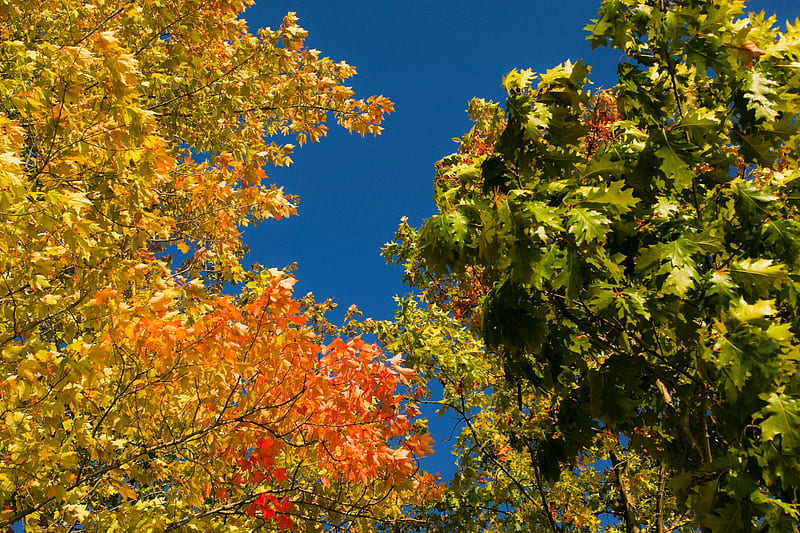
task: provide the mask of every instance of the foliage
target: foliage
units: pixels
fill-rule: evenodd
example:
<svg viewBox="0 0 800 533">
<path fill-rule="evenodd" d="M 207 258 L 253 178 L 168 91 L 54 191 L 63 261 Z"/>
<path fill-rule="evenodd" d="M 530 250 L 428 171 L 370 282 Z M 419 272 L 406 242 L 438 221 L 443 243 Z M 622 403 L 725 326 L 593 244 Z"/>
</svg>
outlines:
<svg viewBox="0 0 800 533">
<path fill-rule="evenodd" d="M 404 300 L 396 323 L 374 325 L 392 349 L 405 349 L 416 366 L 444 382 L 443 409 L 457 413 L 465 424 L 458 443 L 459 473 L 442 500 L 427 507 L 432 520 L 445 519 L 464 528 L 490 531 L 616 529 L 626 530 L 793 531 L 800 525 L 797 421 L 800 416 L 798 284 L 800 280 L 797 111 L 800 107 L 800 21 L 779 31 L 764 14 L 743 15 L 743 2 L 605 0 L 589 29 L 592 46 L 613 46 L 624 54 L 614 88 L 592 92 L 587 88 L 589 67 L 569 61 L 542 74 L 514 70 L 502 80 L 509 95 L 505 108 L 478 99 L 469 104 L 474 128 L 461 139 L 460 151 L 436 163 L 435 198 L 439 211 L 417 231 L 404 223 L 386 255 L 406 265 L 406 280 L 421 289 L 420 304 Z"/>
<path fill-rule="evenodd" d="M 266 183 L 265 165 L 289 165 L 293 145 L 269 139 L 295 137 L 299 145 L 325 136 L 329 116 L 352 132 L 376 134 L 393 103 L 381 96 L 359 101 L 343 82 L 356 71 L 345 63 L 337 63 L 304 45 L 305 32 L 290 12 L 278 29 L 249 34 L 239 14 L 249 2 L 234 0 L 131 1 L 23 1 L 0 2 L 0 347 L 2 358 L 0 377 L 0 526 L 24 520 L 26 531 L 242 531 L 286 529 L 370 529 L 373 521 L 401 519 L 400 505 L 423 496 L 430 480 L 417 472 L 415 458 L 428 452 L 426 436 L 412 432 L 413 404 L 403 415 L 398 386 L 414 387 L 410 372 L 361 340 L 324 339 L 315 334 L 292 291 L 293 280 L 284 271 L 242 268 L 241 225 L 294 214 L 293 199 Z M 237 297 L 222 293 L 234 285 L 242 288 Z"/>
</svg>

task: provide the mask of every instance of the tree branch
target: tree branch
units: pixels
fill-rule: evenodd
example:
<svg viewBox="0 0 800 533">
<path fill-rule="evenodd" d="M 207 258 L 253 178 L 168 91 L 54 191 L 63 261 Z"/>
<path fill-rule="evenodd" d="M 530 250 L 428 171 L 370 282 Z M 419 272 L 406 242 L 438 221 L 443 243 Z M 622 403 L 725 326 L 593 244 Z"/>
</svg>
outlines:
<svg viewBox="0 0 800 533">
<path fill-rule="evenodd" d="M 615 475 L 617 487 L 620 493 L 620 499 L 623 507 L 625 528 L 626 533 L 641 533 L 636 508 L 636 502 L 629 485 L 627 477 L 627 459 L 623 462 L 617 456 L 613 449 L 609 454 Z"/>
<path fill-rule="evenodd" d="M 659 475 L 657 502 L 656 533 L 665 533 L 663 520 L 664 514 L 664 503 L 667 478 L 666 471 L 666 467 L 663 463 L 660 468 Z"/>
</svg>

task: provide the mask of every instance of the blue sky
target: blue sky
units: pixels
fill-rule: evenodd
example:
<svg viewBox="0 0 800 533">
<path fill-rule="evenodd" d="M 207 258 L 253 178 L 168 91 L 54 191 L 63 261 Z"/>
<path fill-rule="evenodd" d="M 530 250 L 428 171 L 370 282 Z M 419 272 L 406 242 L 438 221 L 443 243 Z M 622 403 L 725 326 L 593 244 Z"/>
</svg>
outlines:
<svg viewBox="0 0 800 533">
<path fill-rule="evenodd" d="M 319 299 L 334 298 L 343 310 L 354 303 L 370 318 L 391 319 L 394 309 L 393 296 L 406 293 L 399 267 L 387 266 L 379 255 L 380 247 L 392 238 L 400 218 L 407 215 L 414 226 L 435 213 L 432 196 L 433 163 L 457 149 L 451 138 L 462 136 L 470 126 L 465 110 L 472 96 L 502 101 L 501 77 L 513 68 L 530 68 L 539 73 L 567 59 L 583 59 L 595 69 L 590 77 L 598 87 L 612 86 L 620 52 L 604 49 L 590 50 L 583 28 L 595 15 L 600 2 L 583 0 L 545 1 L 414 1 L 397 2 L 279 0 L 260 2 L 245 13 L 252 30 L 266 26 L 277 27 L 287 11 L 295 11 L 310 34 L 307 43 L 335 60 L 345 60 L 360 71 L 351 84 L 361 97 L 384 93 L 396 103 L 396 112 L 387 119 L 383 136 L 365 139 L 336 129 L 318 145 L 308 145 L 295 152 L 295 164 L 287 169 L 266 169 L 273 180 L 301 198 L 299 216 L 245 230 L 245 240 L 251 247 L 250 259 L 272 268 L 298 262 L 296 294 L 312 291 Z M 449 477 L 453 460 L 448 453 L 449 422 L 430 420 L 439 453 L 426 466 Z M 751 0 L 748 10 L 776 13 L 780 21 L 800 16 L 798 0 Z"/>
<path fill-rule="evenodd" d="M 399 269 L 387 266 L 379 255 L 380 246 L 391 239 L 402 215 L 415 224 L 434 213 L 432 194 L 433 163 L 457 149 L 452 139 L 468 131 L 467 102 L 474 96 L 500 100 L 503 96 L 500 78 L 513 67 L 543 70 L 568 58 L 589 57 L 613 66 L 617 59 L 606 51 L 590 52 L 581 29 L 595 12 L 594 2 L 578 1 L 555 3 L 496 2 L 491 9 L 479 2 L 431 1 L 393 3 L 370 2 L 278 1 L 259 3 L 245 13 L 252 28 L 278 25 L 285 11 L 297 11 L 301 25 L 309 31 L 308 44 L 336 60 L 344 60 L 358 68 L 359 74 L 350 80 L 358 95 L 385 94 L 396 102 L 396 112 L 387 119 L 383 136 L 364 139 L 337 129 L 321 143 L 297 149 L 292 167 L 267 172 L 288 191 L 300 196 L 299 216 L 282 221 L 267 223 L 245 234 L 254 261 L 278 267 L 297 261 L 298 293 L 313 292 L 319 298 L 334 298 L 343 310 L 353 302 L 372 318 L 391 318 L 394 308 L 393 295 L 405 293 Z"/>
<path fill-rule="evenodd" d="M 266 169 L 273 180 L 301 198 L 299 216 L 246 229 L 245 237 L 251 248 L 250 258 L 272 268 L 298 261 L 298 295 L 311 291 L 319 298 L 334 298 L 343 310 L 354 303 L 372 318 L 391 318 L 394 306 L 392 296 L 404 293 L 399 268 L 386 266 L 378 249 L 392 237 L 401 216 L 407 216 L 414 225 L 433 214 L 432 189 L 433 163 L 457 149 L 451 138 L 462 136 L 470 126 L 465 110 L 472 96 L 502 101 L 501 77 L 513 68 L 530 68 L 539 73 L 565 60 L 582 58 L 594 68 L 591 77 L 597 86 L 612 86 L 619 52 L 605 49 L 590 50 L 583 27 L 595 16 L 600 0 L 530 1 L 414 1 L 396 2 L 278 0 L 258 2 L 244 14 L 253 30 L 266 26 L 277 27 L 286 11 L 297 11 L 302 26 L 309 31 L 308 45 L 335 59 L 358 67 L 359 74 L 350 81 L 358 95 L 385 94 L 396 102 L 396 112 L 387 118 L 383 136 L 365 139 L 333 127 L 328 139 L 296 150 L 295 164 L 287 169 Z M 752 0 L 749 9 L 778 13 L 780 20 L 800 16 L 798 0 Z"/>
</svg>

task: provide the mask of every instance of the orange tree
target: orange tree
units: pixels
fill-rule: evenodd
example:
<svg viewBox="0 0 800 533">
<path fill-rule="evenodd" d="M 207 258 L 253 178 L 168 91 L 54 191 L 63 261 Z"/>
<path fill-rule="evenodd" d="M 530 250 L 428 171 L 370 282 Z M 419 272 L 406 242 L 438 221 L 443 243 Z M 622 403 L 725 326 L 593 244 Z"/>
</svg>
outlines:
<svg viewBox="0 0 800 533">
<path fill-rule="evenodd" d="M 400 517 L 400 505 L 423 493 L 427 479 L 418 474 L 414 456 L 426 453 L 426 436 L 414 434 L 397 387 L 410 384 L 407 371 L 361 340 L 322 339 L 314 334 L 292 292 L 292 277 L 277 270 L 245 270 L 239 262 L 245 252 L 238 228 L 253 222 L 294 214 L 293 199 L 265 181 L 265 165 L 289 165 L 293 145 L 269 140 L 294 136 L 299 144 L 324 137 L 329 115 L 349 131 L 376 135 L 392 103 L 382 96 L 359 100 L 343 82 L 356 71 L 344 62 L 336 63 L 304 45 L 305 32 L 290 12 L 278 29 L 249 34 L 239 14 L 249 2 L 233 0 L 127 1 L 19 1 L 0 4 L 0 526 L 23 521 L 27 530 L 164 531 L 240 531 L 337 527 L 354 530 Z M 225 286 L 242 287 L 236 297 L 222 293 Z M 166 254 L 181 254 L 180 265 Z"/>
<path fill-rule="evenodd" d="M 541 74 L 515 70 L 505 77 L 506 107 L 475 99 L 469 108 L 475 124 L 458 151 L 437 164 L 434 195 L 439 211 L 417 231 L 404 223 L 387 255 L 406 264 L 406 279 L 419 288 L 423 305 L 404 299 L 396 323 L 374 325 L 389 346 L 407 350 L 415 366 L 440 379 L 445 389 L 442 408 L 464 421 L 458 445 L 459 471 L 449 491 L 430 508 L 431 523 L 485 531 L 541 530 L 708 531 L 796 531 L 800 521 L 800 373 L 800 308 L 800 205 L 798 201 L 798 111 L 800 104 L 800 25 L 777 28 L 773 17 L 745 13 L 742 0 L 605 0 L 589 29 L 592 45 L 619 49 L 618 83 L 607 91 L 591 92 L 585 64 L 567 62 Z"/>
</svg>

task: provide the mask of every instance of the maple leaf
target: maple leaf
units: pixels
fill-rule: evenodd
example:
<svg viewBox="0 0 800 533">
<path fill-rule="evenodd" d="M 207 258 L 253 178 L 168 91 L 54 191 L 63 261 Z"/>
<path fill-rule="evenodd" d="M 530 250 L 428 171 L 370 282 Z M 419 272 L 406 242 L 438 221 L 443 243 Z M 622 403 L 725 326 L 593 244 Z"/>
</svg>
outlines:
<svg viewBox="0 0 800 533">
<path fill-rule="evenodd" d="M 403 445 L 407 447 L 418 456 L 423 456 L 431 454 L 434 451 L 432 445 L 435 441 L 432 437 L 430 431 L 421 435 L 417 434 L 412 435 Z"/>
<path fill-rule="evenodd" d="M 282 483 L 287 482 L 289 478 L 284 468 L 277 468 L 270 471 L 276 483 Z"/>
<path fill-rule="evenodd" d="M 610 184 L 606 187 L 597 187 L 587 188 L 584 198 L 579 203 L 592 205 L 604 211 L 612 213 L 626 213 L 639 203 L 639 200 L 633 196 L 633 189 L 628 188 L 624 190 L 625 184 L 622 180 Z"/>
<path fill-rule="evenodd" d="M 283 514 L 276 517 L 276 523 L 279 528 L 286 530 L 290 530 L 294 529 L 294 523 L 292 517 Z"/>
<path fill-rule="evenodd" d="M 688 163 L 686 163 L 676 151 L 675 147 L 668 142 L 664 146 L 658 149 L 655 153 L 662 160 L 660 168 L 669 179 L 672 180 L 676 187 L 681 189 L 690 186 L 691 180 L 695 175 L 689 167 Z"/>
<path fill-rule="evenodd" d="M 408 386 L 415 373 L 414 369 L 405 368 L 401 366 L 402 360 L 402 354 L 397 354 L 386 361 L 390 363 L 392 369 L 398 376 L 401 381 L 404 385 Z"/>
</svg>

